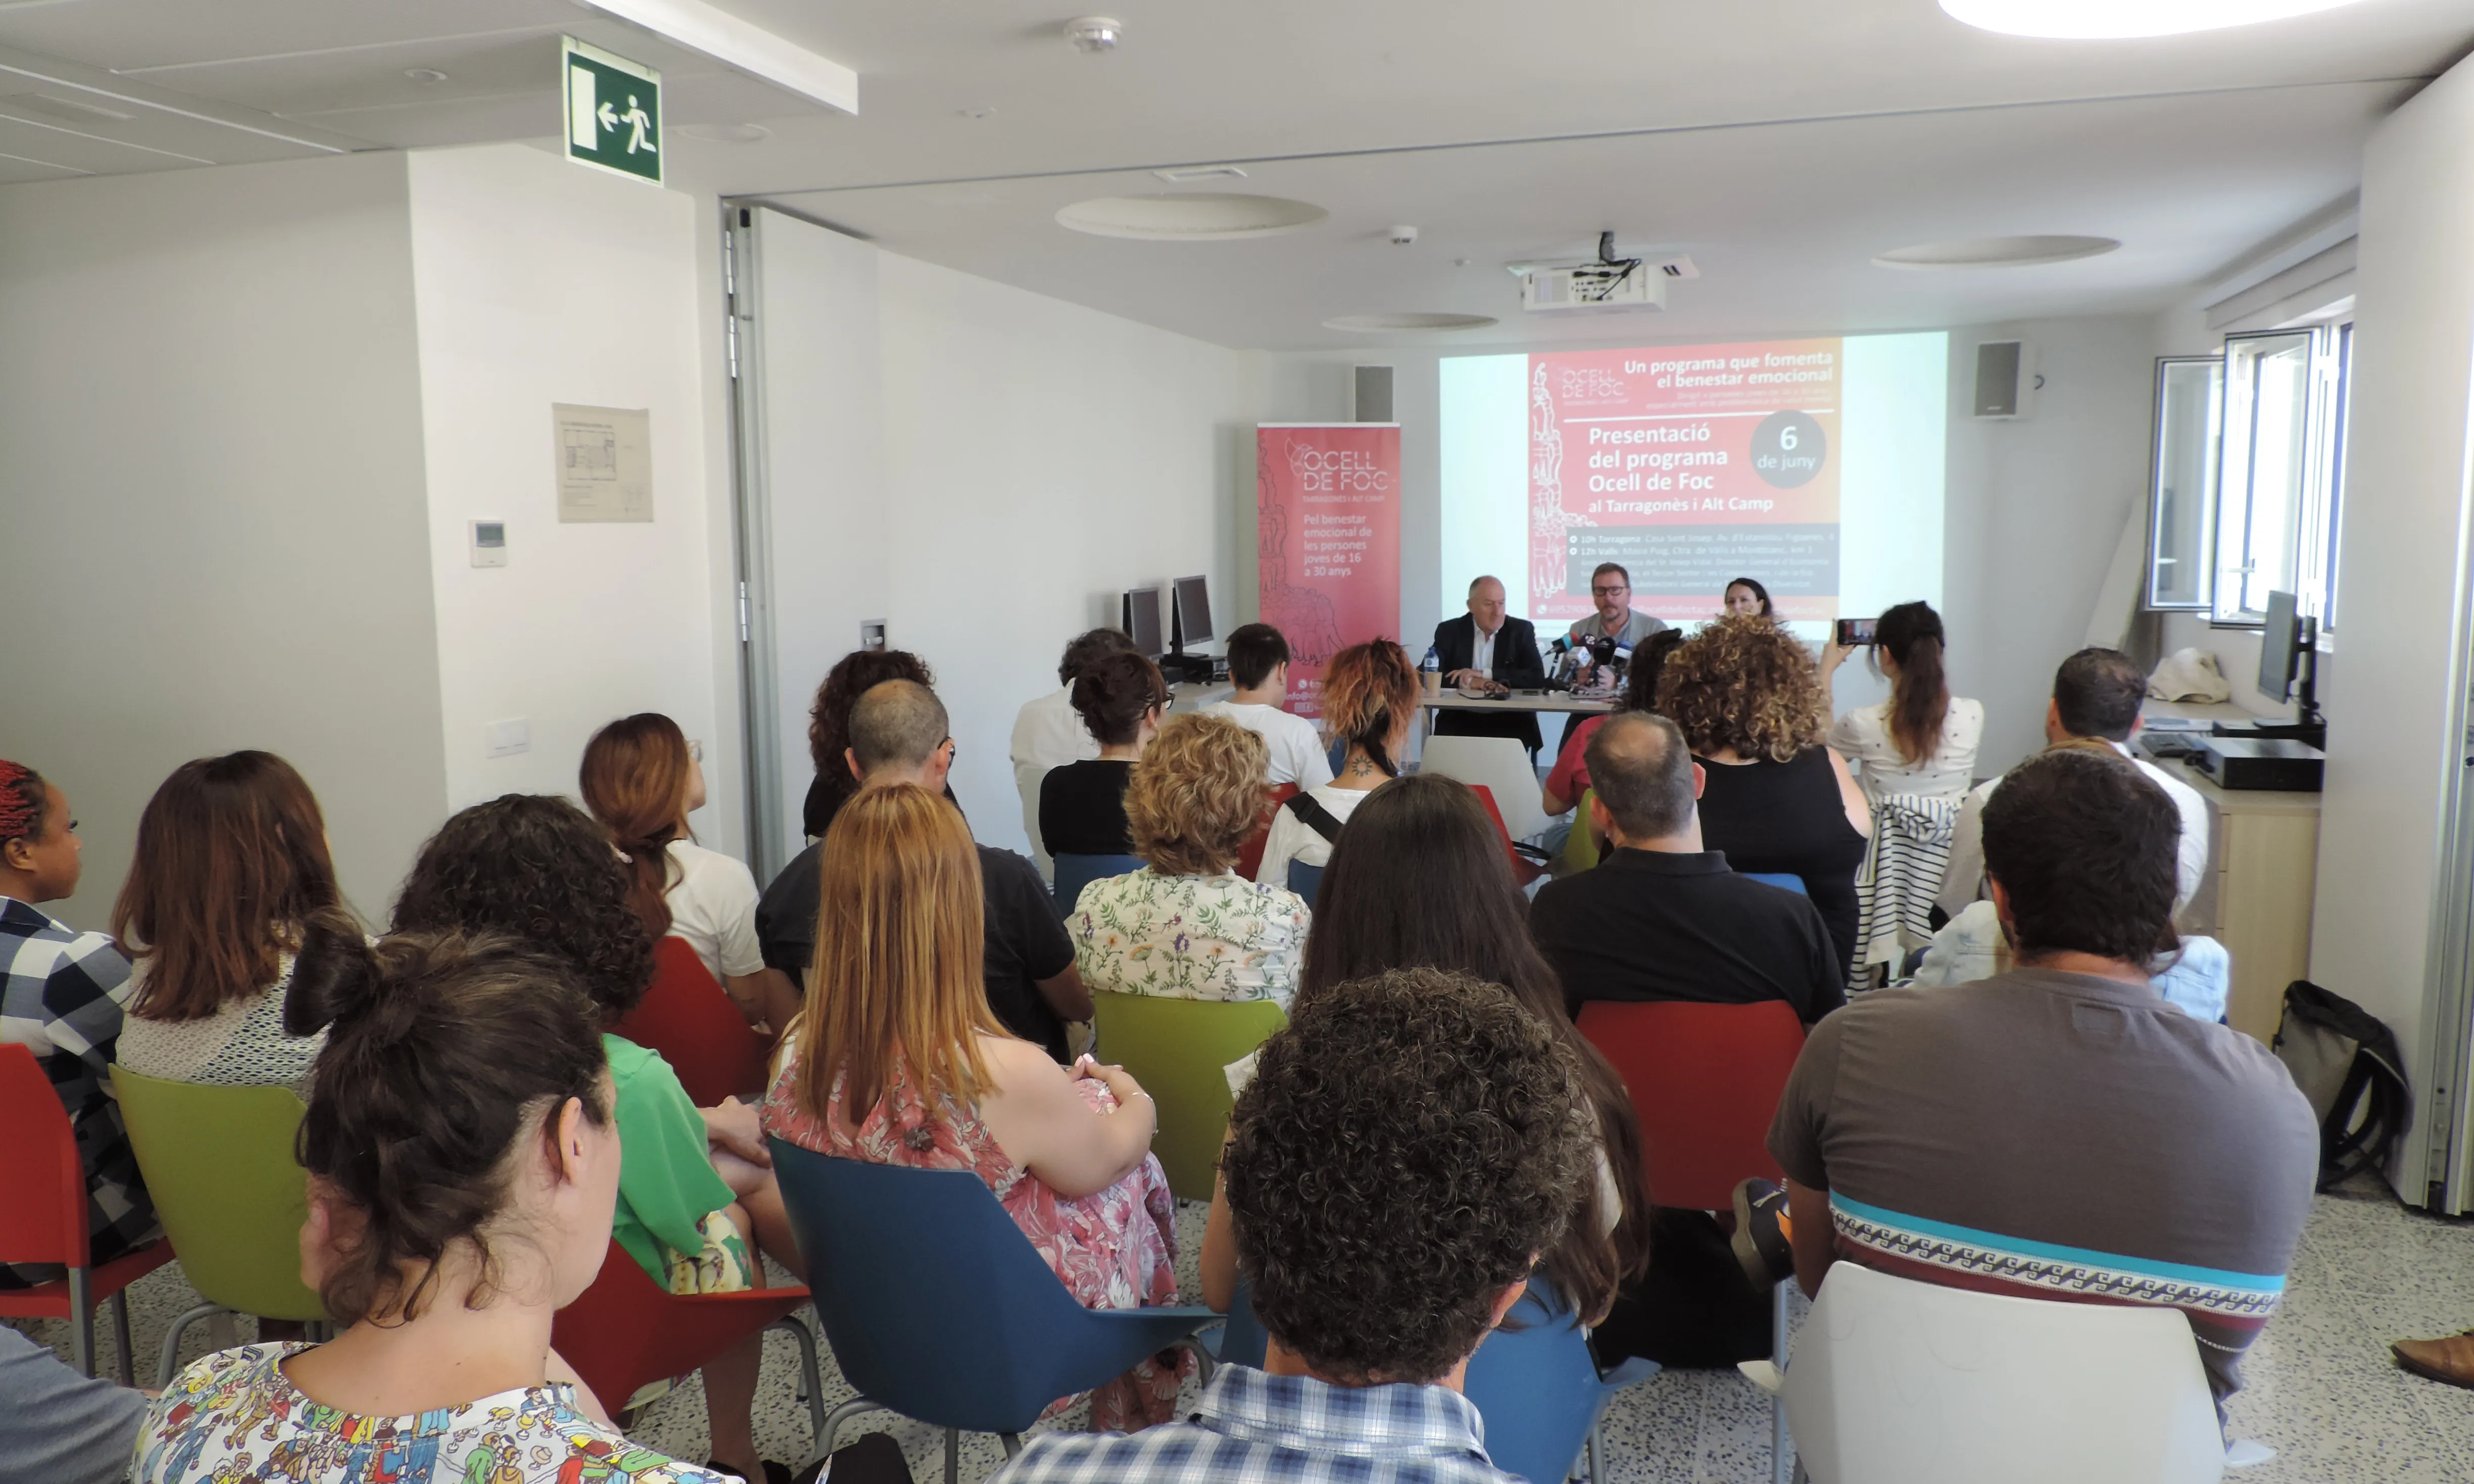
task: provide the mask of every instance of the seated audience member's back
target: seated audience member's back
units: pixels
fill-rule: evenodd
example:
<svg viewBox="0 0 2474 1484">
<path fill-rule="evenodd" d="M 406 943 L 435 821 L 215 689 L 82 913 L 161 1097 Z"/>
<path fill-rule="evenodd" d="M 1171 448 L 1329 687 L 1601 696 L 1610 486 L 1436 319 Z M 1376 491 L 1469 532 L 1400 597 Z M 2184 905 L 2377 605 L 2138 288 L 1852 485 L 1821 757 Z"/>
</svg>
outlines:
<svg viewBox="0 0 2474 1484">
<path fill-rule="evenodd" d="M 1493 1484 L 1510 1478 L 1489 1463 L 1478 1412 L 1459 1392 L 1468 1356 L 1522 1293 L 1537 1254 L 1553 1247 L 1594 1166 L 1579 1067 L 1546 1024 L 1502 986 L 1434 969 L 1404 969 L 1334 986 L 1299 1003 L 1296 1020 L 1263 1045 L 1254 1079 L 1238 1100 L 1222 1168 L 1239 1264 L 1270 1338 L 1265 1369 L 1222 1366 L 1188 1418 L 1128 1436 L 1043 1434 L 993 1478 L 1006 1484 L 1064 1480 L 1365 1480 Z"/>
<path fill-rule="evenodd" d="M 1873 991 L 1815 1027 L 1783 1098 L 1768 1145 L 1788 1177 L 1798 1276 L 1809 1293 L 1834 1254 L 1898 1275 L 2030 1297 L 2173 1305 L 2187 1314 L 2219 1399 L 2240 1388 L 2240 1357 L 2273 1309 L 2315 1187 L 2319 1141 L 2310 1107 L 2280 1062 L 2249 1036 L 2188 1016 L 2151 989 L 2144 965 L 2170 937 L 2178 824 L 2172 801 L 2113 753 L 2071 749 L 2042 754 L 2011 771 L 1983 813 L 1987 875 L 2019 967 L 1991 979 L 1944 989 Z"/>
<path fill-rule="evenodd" d="M 1845 1003 L 1843 981 L 1826 926 L 1807 897 L 1734 873 L 1723 854 L 1704 848 L 1696 804 L 1705 774 L 1674 722 L 1649 712 L 1626 712 L 1608 718 L 1586 744 L 1593 793 L 1591 820 L 1613 847 L 1597 866 L 1541 887 L 1531 908 L 1532 933 L 1560 974 L 1572 1012 L 1590 1000 L 1744 1003 L 1783 999 L 1808 1025 Z"/>
<path fill-rule="evenodd" d="M 311 928 L 288 1005 L 296 1026 L 328 1025 L 299 1142 L 313 1197 L 303 1247 L 326 1307 L 344 1331 L 325 1345 L 266 1344 L 223 1350 L 192 1364 L 156 1403 L 140 1434 L 133 1478 L 139 1484 L 359 1483 L 382 1477 L 407 1484 L 592 1476 L 719 1484 L 723 1476 L 634 1445 L 569 1380 L 548 1346 L 551 1315 L 593 1282 L 608 1248 L 620 1155 L 595 1010 L 571 968 L 507 937 L 396 937 L 372 949 L 344 922 Z"/>
<path fill-rule="evenodd" d="M 1170 695 L 1157 666 L 1143 656 L 1127 651 L 1105 655 L 1092 662 L 1074 679 L 1072 704 L 1100 744 L 1100 757 L 1067 764 L 1050 771 L 1042 782 L 1038 814 L 1040 838 L 1051 856 L 1130 854 L 1131 847 L 1123 800 L 1134 766 L 1164 718 Z"/>
<path fill-rule="evenodd" d="M 1294 784 L 1303 791 L 1329 783 L 1333 775 L 1326 750 L 1313 723 L 1285 710 L 1290 651 L 1284 636 L 1272 624 L 1253 622 L 1231 632 L 1225 646 L 1234 694 L 1205 709 L 1207 714 L 1224 716 L 1264 738 L 1268 750 L 1267 783 L 1275 786 Z"/>
</svg>

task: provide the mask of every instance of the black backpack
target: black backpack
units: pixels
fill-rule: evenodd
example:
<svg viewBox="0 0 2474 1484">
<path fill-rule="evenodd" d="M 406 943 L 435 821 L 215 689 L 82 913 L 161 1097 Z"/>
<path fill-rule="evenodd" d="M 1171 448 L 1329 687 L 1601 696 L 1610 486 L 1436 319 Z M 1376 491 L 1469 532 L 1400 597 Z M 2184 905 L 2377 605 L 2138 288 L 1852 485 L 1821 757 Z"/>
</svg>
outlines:
<svg viewBox="0 0 2474 1484">
<path fill-rule="evenodd" d="M 2273 1040 L 2273 1051 L 2288 1067 L 2321 1124 L 2321 1156 L 2317 1188 L 2323 1191 L 2362 1172 L 2384 1169 L 2392 1147 L 2407 1126 L 2410 1104 L 2399 1047 L 2391 1029 L 2354 1003 L 2308 981 L 2294 981 L 2286 988 L 2282 1021 Z"/>
</svg>

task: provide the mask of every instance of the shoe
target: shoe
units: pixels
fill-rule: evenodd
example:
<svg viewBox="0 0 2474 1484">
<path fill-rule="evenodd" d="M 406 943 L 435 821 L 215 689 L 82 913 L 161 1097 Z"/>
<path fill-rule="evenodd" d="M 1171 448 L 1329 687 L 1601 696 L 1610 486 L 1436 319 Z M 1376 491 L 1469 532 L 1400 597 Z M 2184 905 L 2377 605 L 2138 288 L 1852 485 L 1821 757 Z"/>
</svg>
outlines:
<svg viewBox="0 0 2474 1484">
<path fill-rule="evenodd" d="M 2461 1387 L 2474 1388 L 2474 1329 L 2456 1335 L 2434 1339 L 2410 1339 L 2392 1343 L 2391 1350 L 2399 1365 L 2407 1371 L 2433 1380 Z"/>
<path fill-rule="evenodd" d="M 793 1477 L 790 1470 L 784 1464 L 771 1460 L 764 1460 L 762 1464 L 762 1479 L 745 1479 L 745 1484 L 793 1484 Z M 706 1467 L 713 1472 L 731 1478 L 745 1478 L 738 1469 L 709 1460 Z"/>
<path fill-rule="evenodd" d="M 1731 1247 L 1749 1282 L 1757 1291 L 1765 1292 L 1794 1274 L 1794 1260 L 1785 1192 L 1781 1185 L 1764 1180 L 1749 1179 L 1737 1184 L 1732 1197 L 1735 1227 L 1730 1238 Z"/>
</svg>

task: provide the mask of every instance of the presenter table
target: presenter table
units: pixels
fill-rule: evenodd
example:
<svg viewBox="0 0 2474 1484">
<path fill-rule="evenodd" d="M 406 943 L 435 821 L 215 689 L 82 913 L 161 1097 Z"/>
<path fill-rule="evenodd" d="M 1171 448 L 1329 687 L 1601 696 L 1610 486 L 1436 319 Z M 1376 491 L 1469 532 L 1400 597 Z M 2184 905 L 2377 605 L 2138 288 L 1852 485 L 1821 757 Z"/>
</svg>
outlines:
<svg viewBox="0 0 2474 1484">
<path fill-rule="evenodd" d="M 1606 714 L 1615 709 L 1613 698 L 1583 697 L 1564 692 L 1516 691 L 1501 698 L 1474 698 L 1462 695 L 1455 690 L 1421 693 L 1420 705 L 1430 711 L 1445 711 L 1577 714 L 1586 716 Z"/>
</svg>

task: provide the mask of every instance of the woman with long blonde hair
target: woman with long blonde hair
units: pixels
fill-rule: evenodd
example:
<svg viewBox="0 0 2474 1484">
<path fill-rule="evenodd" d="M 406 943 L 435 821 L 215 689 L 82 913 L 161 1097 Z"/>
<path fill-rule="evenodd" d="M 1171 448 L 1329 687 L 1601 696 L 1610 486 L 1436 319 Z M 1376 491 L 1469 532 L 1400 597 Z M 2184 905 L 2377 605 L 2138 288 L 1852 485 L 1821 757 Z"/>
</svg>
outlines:
<svg viewBox="0 0 2474 1484">
<path fill-rule="evenodd" d="M 1291 798 L 1276 814 L 1254 880 L 1284 885 L 1291 862 L 1318 867 L 1327 864 L 1342 824 L 1368 793 L 1397 775 L 1419 713 L 1420 689 L 1416 669 L 1401 645 L 1380 638 L 1341 650 L 1326 667 L 1321 696 L 1324 733 L 1347 747 L 1334 781 Z"/>
<path fill-rule="evenodd" d="M 821 853 L 816 948 L 806 999 L 762 1116 L 767 1132 L 822 1154 L 909 1167 L 971 1170 L 982 1178 L 1078 1300 L 1093 1307 L 1175 1302 L 1173 1202 L 1160 1165 L 1149 1153 L 1156 1119 L 1152 1100 L 1123 1069 L 1083 1060 L 1071 1069 L 1057 1066 L 1041 1047 L 1007 1034 L 988 1008 L 982 984 L 982 908 L 977 853 L 959 812 L 924 789 L 907 784 L 862 791 L 837 813 Z M 1133 1430 L 1172 1416 L 1181 1369 L 1147 1360 L 1093 1394 L 1094 1430 Z"/>
</svg>

